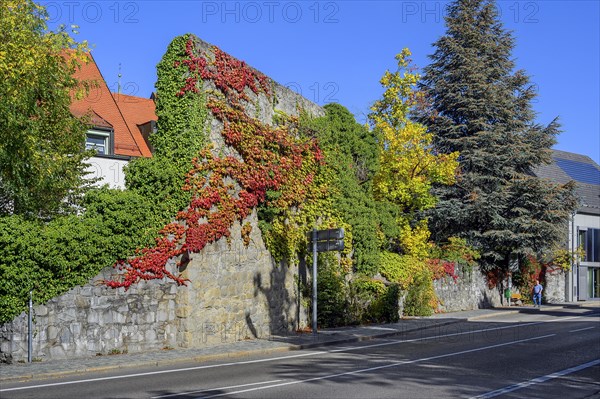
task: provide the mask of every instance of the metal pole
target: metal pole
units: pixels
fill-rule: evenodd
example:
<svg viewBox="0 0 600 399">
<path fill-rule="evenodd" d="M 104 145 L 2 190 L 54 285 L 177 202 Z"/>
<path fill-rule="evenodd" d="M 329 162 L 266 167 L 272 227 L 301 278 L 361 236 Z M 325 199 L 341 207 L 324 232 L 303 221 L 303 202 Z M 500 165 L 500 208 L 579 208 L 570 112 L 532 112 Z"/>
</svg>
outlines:
<svg viewBox="0 0 600 399">
<path fill-rule="evenodd" d="M 507 286 L 508 284 L 508 287 L 509 295 L 507 299 L 508 301 L 508 307 L 512 306 L 511 305 L 512 299 L 512 280 L 510 272 L 509 271 Z"/>
<path fill-rule="evenodd" d="M 578 235 L 578 231 L 576 231 L 575 222 L 575 218 L 578 212 L 574 211 L 572 215 L 571 224 L 571 245 L 572 263 L 571 278 L 574 280 L 571 285 L 571 292 L 572 290 L 571 300 L 575 301 L 579 301 L 579 277 L 578 272 L 579 264 L 575 254 L 576 254 Z"/>
<path fill-rule="evenodd" d="M 32 303 L 32 291 L 30 290 L 29 302 L 28 323 L 28 363 L 32 363 L 32 351 L 33 353 L 32 344 L 33 337 L 32 330 L 32 312 L 33 308 Z"/>
<path fill-rule="evenodd" d="M 317 332 L 317 231 L 314 227 L 312 236 L 313 246 L 313 292 L 312 305 L 313 309 L 312 316 L 312 325 L 313 335 L 316 336 Z"/>
</svg>

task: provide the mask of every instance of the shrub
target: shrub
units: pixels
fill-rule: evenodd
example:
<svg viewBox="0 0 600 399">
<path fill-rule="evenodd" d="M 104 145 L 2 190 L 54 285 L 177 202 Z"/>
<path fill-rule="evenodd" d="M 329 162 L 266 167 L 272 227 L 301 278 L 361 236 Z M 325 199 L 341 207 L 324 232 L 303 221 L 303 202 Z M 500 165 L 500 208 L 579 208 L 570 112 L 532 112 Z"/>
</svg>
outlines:
<svg viewBox="0 0 600 399">
<path fill-rule="evenodd" d="M 349 290 L 350 300 L 349 312 L 351 322 L 356 323 L 387 322 L 396 322 L 399 318 L 398 300 L 400 291 L 398 284 L 393 284 L 386 286 L 382 281 L 373 279 L 365 276 L 358 276 L 351 281 Z"/>
<path fill-rule="evenodd" d="M 26 309 L 30 290 L 33 290 L 33 300 L 37 303 L 42 303 L 65 292 L 74 286 L 84 284 L 102 269 L 113 264 L 116 259 L 125 258 L 137 248 L 148 244 L 156 234 L 157 220 L 155 213 L 144 197 L 133 192 L 101 188 L 89 190 L 83 202 L 87 209 L 84 214 L 79 216 L 73 215 L 58 217 L 47 223 L 24 219 L 19 216 L 0 217 L 0 317 L 0 322 L 7 322 Z"/>
<path fill-rule="evenodd" d="M 433 314 L 433 310 L 437 304 L 431 278 L 427 273 L 422 273 L 415 276 L 413 283 L 409 286 L 406 298 L 404 304 L 404 314 L 411 316 L 428 316 Z"/>
<path fill-rule="evenodd" d="M 349 318 L 348 305 L 348 289 L 344 275 L 334 254 L 324 254 L 319 256 L 320 260 L 318 270 L 318 290 L 317 294 L 318 308 L 318 324 L 322 327 L 332 327 L 347 324 Z"/>
</svg>

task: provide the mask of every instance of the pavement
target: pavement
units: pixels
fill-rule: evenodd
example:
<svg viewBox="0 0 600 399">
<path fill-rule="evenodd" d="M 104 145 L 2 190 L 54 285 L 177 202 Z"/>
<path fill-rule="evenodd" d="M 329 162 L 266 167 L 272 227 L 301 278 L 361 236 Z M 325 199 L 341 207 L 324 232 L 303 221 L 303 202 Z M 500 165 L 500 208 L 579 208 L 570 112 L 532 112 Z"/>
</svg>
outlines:
<svg viewBox="0 0 600 399">
<path fill-rule="evenodd" d="M 110 371 L 138 367 L 153 367 L 173 365 L 178 363 L 205 362 L 260 355 L 265 355 L 296 350 L 308 349 L 396 336 L 415 331 L 439 328 L 463 321 L 474 321 L 502 315 L 535 311 L 531 306 L 490 308 L 437 314 L 427 317 L 406 317 L 395 323 L 320 329 L 316 335 L 309 333 L 295 333 L 284 336 L 272 336 L 267 339 L 257 339 L 231 342 L 200 348 L 163 350 L 138 353 L 109 355 L 61 360 L 54 360 L 28 363 L 0 364 L 0 383 L 69 376 L 91 372 Z M 564 308 L 581 308 L 600 309 L 600 301 L 581 302 L 542 306 L 542 310 L 556 310 Z"/>
</svg>

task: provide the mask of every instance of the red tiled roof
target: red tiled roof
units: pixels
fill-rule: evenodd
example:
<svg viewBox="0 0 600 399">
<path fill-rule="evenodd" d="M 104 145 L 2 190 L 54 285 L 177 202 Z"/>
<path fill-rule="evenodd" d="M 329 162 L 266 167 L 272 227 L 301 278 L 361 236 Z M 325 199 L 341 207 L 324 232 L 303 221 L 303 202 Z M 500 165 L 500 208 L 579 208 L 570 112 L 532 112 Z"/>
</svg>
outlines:
<svg viewBox="0 0 600 399">
<path fill-rule="evenodd" d="M 84 81 L 94 82 L 94 87 L 91 88 L 87 96 L 82 99 L 73 101 L 70 108 L 72 113 L 76 116 L 82 116 L 86 115 L 90 116 L 92 123 L 100 122 L 105 128 L 107 123 L 114 131 L 114 153 L 117 155 L 136 156 L 151 156 L 150 151 L 139 129 L 131 129 L 113 95 L 110 91 L 95 62 L 91 54 L 89 56 L 90 62 L 81 66 L 74 76 L 78 79 Z"/>
<path fill-rule="evenodd" d="M 113 96 L 119 107 L 131 132 L 139 132 L 140 136 L 143 140 L 139 126 L 151 121 L 157 121 L 157 117 L 155 113 L 155 104 L 153 99 L 148 98 L 144 98 L 123 94 L 113 93 Z M 144 141 L 144 145 L 139 145 L 142 150 L 143 156 L 150 157 L 151 155 L 149 148 Z"/>
<path fill-rule="evenodd" d="M 102 127 L 112 129 L 113 127 L 109 122 L 105 120 L 95 112 L 92 110 L 90 111 L 91 113 L 90 122 L 93 126 L 98 127 Z M 88 116 L 90 116 L 89 113 Z"/>
</svg>

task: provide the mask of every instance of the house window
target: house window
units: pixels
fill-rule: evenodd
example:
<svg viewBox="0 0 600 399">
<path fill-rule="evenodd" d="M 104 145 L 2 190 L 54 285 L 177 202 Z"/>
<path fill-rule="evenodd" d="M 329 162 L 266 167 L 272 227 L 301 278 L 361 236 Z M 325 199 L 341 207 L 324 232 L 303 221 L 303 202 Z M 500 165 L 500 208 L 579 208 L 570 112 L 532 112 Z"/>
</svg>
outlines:
<svg viewBox="0 0 600 399">
<path fill-rule="evenodd" d="M 578 242 L 579 246 L 583 248 L 585 255 L 583 261 L 588 262 L 600 262 L 600 229 L 588 229 L 586 230 L 579 230 L 579 238 Z"/>
<path fill-rule="evenodd" d="M 111 154 L 110 139 L 110 131 L 94 130 L 89 130 L 86 134 L 86 150 L 96 150 L 97 154 L 104 155 Z"/>
</svg>

